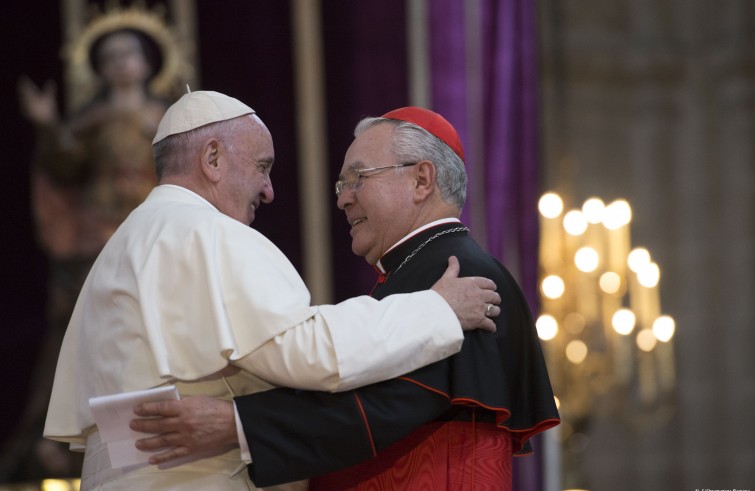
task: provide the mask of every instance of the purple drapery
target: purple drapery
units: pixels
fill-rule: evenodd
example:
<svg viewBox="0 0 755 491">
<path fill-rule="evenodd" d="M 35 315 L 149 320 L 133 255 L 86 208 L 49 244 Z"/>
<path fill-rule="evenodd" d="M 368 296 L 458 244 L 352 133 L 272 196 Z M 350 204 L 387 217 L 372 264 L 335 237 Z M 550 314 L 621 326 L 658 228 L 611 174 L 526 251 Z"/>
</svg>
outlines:
<svg viewBox="0 0 755 491">
<path fill-rule="evenodd" d="M 463 215 L 464 221 L 473 225 L 472 234 L 479 239 L 484 238 L 487 249 L 509 267 L 518 279 L 535 313 L 537 305 L 537 266 L 538 222 L 536 203 L 538 194 L 538 71 L 536 17 L 536 4 L 530 0 L 480 0 L 475 10 L 468 7 L 473 3 L 462 0 L 434 0 L 428 3 L 433 110 L 442 114 L 457 128 L 464 143 L 469 177 L 468 198 Z M 521 491 L 542 490 L 543 446 L 535 440 L 536 454 L 514 460 L 514 489 Z M 473 224 L 483 225 L 480 231 Z"/>
</svg>

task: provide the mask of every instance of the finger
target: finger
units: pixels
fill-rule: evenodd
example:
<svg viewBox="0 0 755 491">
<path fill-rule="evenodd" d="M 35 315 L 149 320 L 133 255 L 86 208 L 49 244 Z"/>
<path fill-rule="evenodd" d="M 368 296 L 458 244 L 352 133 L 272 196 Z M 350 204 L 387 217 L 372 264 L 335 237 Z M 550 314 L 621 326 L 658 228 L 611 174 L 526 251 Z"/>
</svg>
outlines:
<svg viewBox="0 0 755 491">
<path fill-rule="evenodd" d="M 21 75 L 19 78 L 18 84 L 28 90 L 37 89 L 37 85 L 33 82 L 31 78 L 26 75 Z"/>
<path fill-rule="evenodd" d="M 149 458 L 149 463 L 152 465 L 157 465 L 161 464 L 180 458 L 187 456 L 190 452 L 188 448 L 184 447 L 176 447 L 167 451 L 155 454 Z"/>
<path fill-rule="evenodd" d="M 475 283 L 475 285 L 482 289 L 489 290 L 493 290 L 493 291 L 497 290 L 497 286 L 495 282 L 487 278 L 483 277 L 472 277 Z"/>
<path fill-rule="evenodd" d="M 137 449 L 144 451 L 152 451 L 166 448 L 172 446 L 169 440 L 169 436 L 165 434 L 161 434 L 156 436 L 147 438 L 143 438 L 136 440 L 135 445 Z"/>
<path fill-rule="evenodd" d="M 491 319 L 489 318 L 485 318 L 478 327 L 482 330 L 490 332 L 496 332 L 497 328 L 495 322 Z"/>
<path fill-rule="evenodd" d="M 492 319 L 496 317 L 501 314 L 502 310 L 500 307 L 496 306 L 492 306 L 488 309 L 486 309 L 486 317 Z"/>
<path fill-rule="evenodd" d="M 133 412 L 139 416 L 150 417 L 160 416 L 164 417 L 177 416 L 179 413 L 179 405 L 174 403 L 179 401 L 158 401 L 154 402 L 148 402 L 142 403 L 134 407 Z"/>
<path fill-rule="evenodd" d="M 171 430 L 164 419 L 147 419 L 135 418 L 130 421 L 129 426 L 132 430 L 144 433 L 164 433 Z"/>
<path fill-rule="evenodd" d="M 460 266 L 458 260 L 455 256 L 450 256 L 448 259 L 448 266 L 442 277 L 443 278 L 457 278 L 460 270 Z"/>
<path fill-rule="evenodd" d="M 489 291 L 484 294 L 483 297 L 484 302 L 495 305 L 500 305 L 501 301 L 501 297 L 500 296 L 497 292 L 493 291 Z"/>
</svg>

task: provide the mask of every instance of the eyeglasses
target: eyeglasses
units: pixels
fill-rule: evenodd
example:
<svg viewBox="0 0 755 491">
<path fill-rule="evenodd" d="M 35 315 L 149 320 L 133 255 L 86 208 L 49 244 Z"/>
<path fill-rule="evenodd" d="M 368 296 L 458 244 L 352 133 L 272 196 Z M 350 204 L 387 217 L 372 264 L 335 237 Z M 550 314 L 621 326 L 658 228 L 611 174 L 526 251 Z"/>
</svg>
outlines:
<svg viewBox="0 0 755 491">
<path fill-rule="evenodd" d="M 356 190 L 361 182 L 361 178 L 369 177 L 366 173 L 383 170 L 413 166 L 417 164 L 417 162 L 412 162 L 408 163 L 401 163 L 396 165 L 377 167 L 362 169 L 350 169 L 346 177 L 342 178 L 335 183 L 335 190 L 336 196 L 340 196 L 343 191 L 347 187 L 352 190 Z"/>
</svg>

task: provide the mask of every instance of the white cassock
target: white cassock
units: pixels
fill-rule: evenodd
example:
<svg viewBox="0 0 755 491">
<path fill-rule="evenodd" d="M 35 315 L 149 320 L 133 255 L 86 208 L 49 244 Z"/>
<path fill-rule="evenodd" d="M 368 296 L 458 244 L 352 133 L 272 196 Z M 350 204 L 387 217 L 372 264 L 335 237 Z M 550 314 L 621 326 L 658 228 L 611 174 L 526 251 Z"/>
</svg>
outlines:
<svg viewBox="0 0 755 491">
<path fill-rule="evenodd" d="M 280 250 L 260 233 L 223 214 L 198 195 L 182 187 L 161 184 L 128 217 L 103 249 L 83 286 L 61 348 L 44 434 L 47 438 L 87 447 L 81 489 L 254 489 L 237 450 L 164 470 L 151 466 L 111 470 L 105 447 L 100 441 L 87 401 L 92 397 L 175 384 L 182 396 L 204 394 L 227 399 L 279 385 L 313 390 L 340 391 L 392 378 L 453 354 L 459 351 L 463 337 L 457 318 L 443 298 L 433 291 L 396 295 L 379 302 L 365 295 L 334 305 L 310 306 L 310 295 L 300 276 Z"/>
</svg>

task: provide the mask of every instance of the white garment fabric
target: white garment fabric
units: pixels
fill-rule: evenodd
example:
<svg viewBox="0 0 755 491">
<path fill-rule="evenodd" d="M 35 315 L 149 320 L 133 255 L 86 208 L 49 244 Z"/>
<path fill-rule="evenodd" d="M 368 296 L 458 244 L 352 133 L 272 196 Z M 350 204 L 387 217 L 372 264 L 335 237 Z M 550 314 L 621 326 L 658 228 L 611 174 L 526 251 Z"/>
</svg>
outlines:
<svg viewBox="0 0 755 491">
<path fill-rule="evenodd" d="M 207 201 L 183 187 L 164 185 L 156 187 L 141 206 L 131 213 L 101 252 L 82 288 L 61 349 L 44 434 L 51 439 L 85 445 L 94 423 L 88 404 L 89 398 L 179 382 L 189 382 L 216 376 L 230 363 L 271 384 L 315 390 L 340 391 L 391 378 L 459 352 L 463 336 L 456 316 L 444 300 L 432 291 L 393 296 L 380 302 L 364 295 L 332 306 L 310 306 L 310 295 L 294 267 L 268 239 L 249 227 L 220 213 Z"/>
<path fill-rule="evenodd" d="M 125 468 L 111 469 L 106 446 L 101 442 L 97 430 L 88 435 L 82 475 L 81 490 L 124 491 L 156 489 L 163 490 L 233 490 L 244 491 L 257 489 L 249 479 L 246 467 L 239 455 L 239 449 L 231 449 L 219 455 L 197 457 L 168 467 L 161 467 L 146 465 L 137 465 Z M 246 372 L 236 369 L 235 372 L 219 374 L 194 382 L 177 382 L 176 386 L 182 395 L 208 395 L 225 399 L 238 395 L 273 388 L 270 384 Z M 263 488 L 267 491 L 306 491 L 308 481 L 298 481 L 277 486 Z"/>
</svg>

